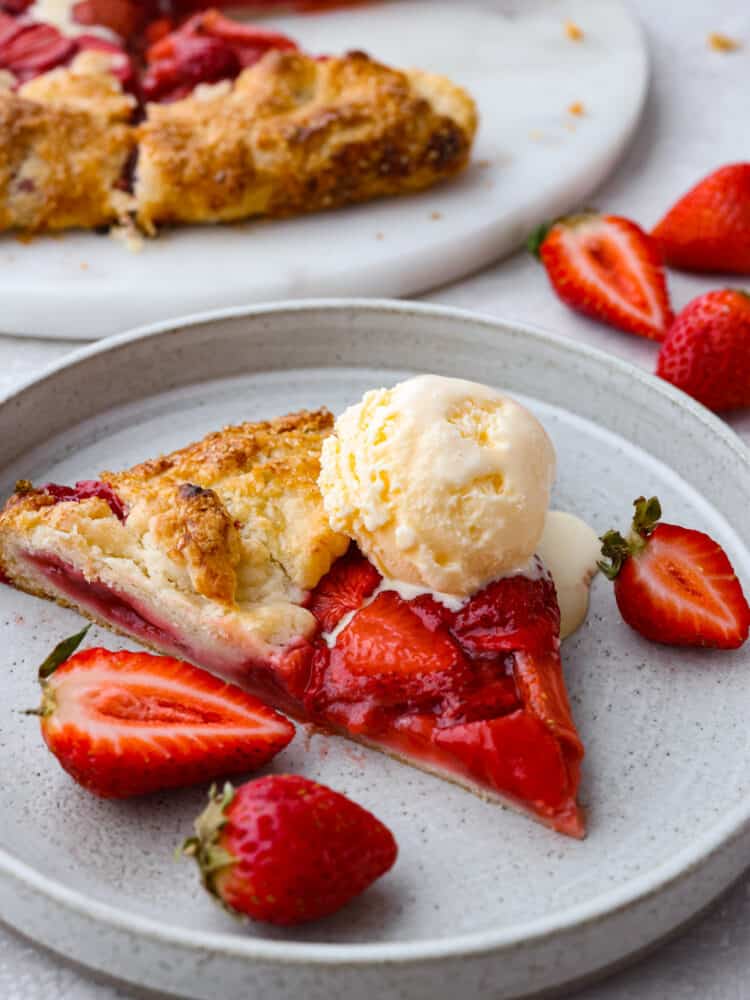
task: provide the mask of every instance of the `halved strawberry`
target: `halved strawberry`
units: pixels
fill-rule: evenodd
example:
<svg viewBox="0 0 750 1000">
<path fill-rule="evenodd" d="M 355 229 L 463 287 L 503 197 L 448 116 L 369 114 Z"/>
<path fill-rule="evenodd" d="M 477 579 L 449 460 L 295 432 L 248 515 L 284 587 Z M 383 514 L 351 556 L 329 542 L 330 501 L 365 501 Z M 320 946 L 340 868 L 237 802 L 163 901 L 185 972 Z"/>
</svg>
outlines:
<svg viewBox="0 0 750 1000">
<path fill-rule="evenodd" d="M 60 644 L 40 668 L 42 703 L 39 711 L 43 738 L 64 769 L 83 787 L 104 798 L 126 798 L 246 772 L 262 766 L 289 743 L 295 732 L 292 724 L 254 697 L 192 665 L 173 658 L 140 653 L 92 648 L 70 655 L 85 635 L 85 631 Z"/>
<path fill-rule="evenodd" d="M 725 551 L 705 533 L 671 524 L 659 523 L 661 508 L 658 498 L 634 500 L 635 513 L 628 540 L 614 530 L 603 535 L 601 570 L 615 582 L 615 597 L 622 616 L 631 627 L 650 640 L 668 645 L 738 648 L 746 641 L 750 627 L 750 608 Z"/>
<path fill-rule="evenodd" d="M 623 217 L 586 212 L 566 217 L 541 227 L 529 238 L 528 247 L 543 263 L 555 292 L 571 308 L 609 325 L 655 340 L 662 340 L 673 317 L 667 287 L 656 244 L 637 224 Z"/>
<path fill-rule="evenodd" d="M 337 560 L 312 593 L 307 604 L 308 608 L 320 623 L 322 631 L 329 632 L 333 630 L 345 614 L 358 610 L 366 598 L 370 596 L 380 583 L 381 575 L 375 568 L 360 552 L 353 544 L 346 554 Z"/>
<path fill-rule="evenodd" d="M 652 234 L 666 263 L 673 267 L 690 271 L 750 274 L 750 161 L 724 166 L 701 180 L 674 205 L 654 229 Z"/>
</svg>

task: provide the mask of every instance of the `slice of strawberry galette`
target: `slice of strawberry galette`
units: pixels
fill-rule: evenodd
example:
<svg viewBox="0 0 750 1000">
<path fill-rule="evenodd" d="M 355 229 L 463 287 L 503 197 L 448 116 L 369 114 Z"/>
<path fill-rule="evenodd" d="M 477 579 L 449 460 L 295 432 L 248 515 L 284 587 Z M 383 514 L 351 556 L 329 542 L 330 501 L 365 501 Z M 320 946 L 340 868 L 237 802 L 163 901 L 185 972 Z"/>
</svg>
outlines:
<svg viewBox="0 0 750 1000">
<path fill-rule="evenodd" d="M 56 600 L 159 651 L 185 657 L 236 683 L 293 716 L 335 731 L 495 799 L 521 808 L 560 832 L 580 838 L 585 829 L 576 798 L 583 749 L 571 716 L 559 659 L 559 613 L 554 584 L 539 559 L 532 559 L 524 571 L 501 576 L 461 602 L 445 602 L 439 594 L 395 587 L 344 533 L 331 528 L 318 484 L 321 446 L 333 429 L 333 417 L 323 410 L 299 413 L 270 422 L 229 427 L 170 455 L 69 487 L 20 483 L 0 516 L 0 564 L 8 582 L 31 593 Z"/>
</svg>

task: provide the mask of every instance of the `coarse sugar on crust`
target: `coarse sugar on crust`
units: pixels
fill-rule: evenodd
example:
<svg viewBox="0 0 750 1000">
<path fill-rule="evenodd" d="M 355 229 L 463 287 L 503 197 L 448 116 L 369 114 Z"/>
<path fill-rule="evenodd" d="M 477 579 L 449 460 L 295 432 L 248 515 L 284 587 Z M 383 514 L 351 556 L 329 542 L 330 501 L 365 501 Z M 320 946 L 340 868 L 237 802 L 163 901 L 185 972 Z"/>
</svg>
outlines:
<svg viewBox="0 0 750 1000">
<path fill-rule="evenodd" d="M 149 105 L 139 132 L 139 158 L 135 189 L 138 222 L 149 232 L 160 223 L 229 221 L 255 216 L 283 217 L 380 197 L 420 190 L 457 173 L 466 165 L 477 125 L 476 108 L 468 94 L 445 78 L 416 70 L 403 72 L 385 67 L 359 51 L 322 61 L 294 52 L 271 51 L 227 87 L 205 88 L 178 102 Z"/>
<path fill-rule="evenodd" d="M 0 230 L 16 229 L 32 233 L 78 228 L 98 228 L 115 222 L 130 209 L 130 197 L 124 189 L 123 179 L 135 148 L 136 132 L 128 122 L 135 108 L 135 100 L 124 93 L 118 79 L 107 69 L 108 58 L 96 53 L 82 53 L 69 68 L 54 70 L 23 85 L 18 92 L 0 89 Z"/>
<path fill-rule="evenodd" d="M 218 631 L 226 639 L 244 628 L 260 645 L 282 645 L 315 629 L 313 617 L 300 604 L 350 542 L 329 527 L 317 483 L 320 449 L 334 422 L 330 412 L 304 411 L 274 420 L 228 427 L 186 447 L 118 473 L 103 472 L 100 479 L 128 512 L 123 519 L 102 495 L 64 500 L 22 481 L 0 515 L 0 564 L 7 577 L 22 589 L 65 601 L 66 594 L 46 585 L 35 558 L 62 563 L 86 579 L 135 598 L 140 606 L 152 607 L 173 626 Z"/>
</svg>

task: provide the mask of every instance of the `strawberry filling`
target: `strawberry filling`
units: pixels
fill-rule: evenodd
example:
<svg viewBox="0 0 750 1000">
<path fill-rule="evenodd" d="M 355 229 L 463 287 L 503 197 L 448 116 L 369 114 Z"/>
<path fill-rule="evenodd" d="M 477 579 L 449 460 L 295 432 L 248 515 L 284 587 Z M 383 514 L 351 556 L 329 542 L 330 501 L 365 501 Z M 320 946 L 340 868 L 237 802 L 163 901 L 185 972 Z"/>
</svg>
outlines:
<svg viewBox="0 0 750 1000">
<path fill-rule="evenodd" d="M 121 522 L 125 522 L 128 512 L 127 507 L 110 485 L 104 482 L 96 480 L 85 480 L 76 482 L 75 486 L 71 487 L 54 483 L 48 483 L 41 486 L 38 491 L 52 497 L 58 502 L 64 502 L 68 501 L 79 502 L 86 499 L 97 498 L 104 500 L 109 506 L 112 512 Z"/>
<path fill-rule="evenodd" d="M 52 25 L 31 20 L 24 14 L 30 4 L 24 0 L 0 0 L 0 68 L 11 72 L 21 84 L 41 74 L 70 63 L 80 51 L 93 49 L 121 54 L 122 58 L 113 65 L 113 70 L 126 89 L 137 89 L 147 101 L 172 101 L 188 96 L 198 84 L 233 79 L 244 69 L 253 65 L 270 49 L 295 50 L 297 45 L 285 35 L 259 27 L 244 25 L 223 17 L 218 10 L 203 10 L 180 24 L 181 16 L 206 4 L 183 5 L 135 2 L 131 0 L 82 0 L 73 8 L 73 17 L 81 26 L 105 27 L 117 37 L 111 41 L 92 33 L 69 38 Z M 146 46 L 144 71 L 139 86 L 136 81 L 136 65 L 144 61 L 144 46 Z M 159 16 L 166 9 L 166 16 Z"/>
<path fill-rule="evenodd" d="M 146 52 L 147 68 L 142 81 L 142 91 L 145 98 L 151 101 L 170 101 L 185 97 L 200 83 L 209 83 L 235 78 L 242 70 L 255 64 L 271 49 L 294 50 L 298 47 L 291 39 L 279 33 L 252 26 L 245 26 L 224 17 L 215 9 L 191 16 L 182 26 L 156 41 Z"/>
<path fill-rule="evenodd" d="M 315 641 L 309 680 L 303 700 L 307 717 L 372 741 L 393 751 L 420 760 L 433 770 L 461 775 L 527 806 L 560 831 L 581 836 L 582 822 L 575 801 L 582 748 L 570 715 L 559 659 L 559 612 L 552 578 L 540 571 L 536 579 L 520 576 L 499 579 L 478 593 L 456 613 L 426 595 L 406 601 L 393 591 L 375 592 L 370 564 L 352 547 L 315 589 L 308 604 L 325 631 L 338 624 L 346 611 L 361 607 L 339 633 L 331 649 L 320 637 Z"/>
<path fill-rule="evenodd" d="M 559 612 L 552 578 L 540 572 L 537 578 L 507 577 L 487 586 L 456 613 L 425 595 L 408 602 L 392 591 L 376 592 L 380 576 L 353 545 L 312 592 L 307 605 L 320 622 L 321 632 L 310 642 L 301 639 L 275 658 L 249 660 L 193 647 L 138 602 L 98 581 L 87 580 L 78 570 L 54 557 L 25 556 L 54 587 L 84 609 L 151 646 L 190 659 L 238 683 L 257 696 L 291 714 L 352 735 L 418 762 L 443 775 L 460 777 L 521 804 L 560 832 L 581 837 L 584 826 L 575 800 L 583 749 L 571 718 L 559 660 Z M 330 649 L 322 637 L 353 612 Z"/>
<path fill-rule="evenodd" d="M 190 651 L 169 629 L 136 607 L 132 599 L 119 594 L 110 587 L 95 580 L 88 580 L 70 564 L 51 556 L 29 555 L 25 557 L 52 583 L 55 588 L 88 610 L 146 643 L 169 651 L 178 656 L 190 655 Z"/>
<path fill-rule="evenodd" d="M 119 592 L 98 580 L 89 580 L 71 564 L 56 557 L 27 553 L 25 557 L 52 585 L 56 592 L 63 594 L 78 606 L 117 629 L 138 639 L 148 646 L 178 657 L 184 657 L 230 679 L 258 697 L 294 714 L 299 714 L 299 702 L 289 694 L 304 688 L 309 671 L 311 656 L 306 644 L 302 641 L 289 647 L 277 661 L 271 663 L 260 658 L 209 652 L 204 646 L 200 648 L 180 635 L 166 622 L 131 596 Z"/>
<path fill-rule="evenodd" d="M 10 71 L 20 84 L 59 67 L 67 65 L 82 51 L 95 50 L 117 54 L 119 58 L 113 62 L 112 70 L 126 89 L 132 89 L 135 81 L 135 70 L 133 62 L 121 45 L 92 34 L 83 34 L 70 39 L 50 25 L 29 21 L 21 21 L 0 12 L 0 69 Z"/>
</svg>

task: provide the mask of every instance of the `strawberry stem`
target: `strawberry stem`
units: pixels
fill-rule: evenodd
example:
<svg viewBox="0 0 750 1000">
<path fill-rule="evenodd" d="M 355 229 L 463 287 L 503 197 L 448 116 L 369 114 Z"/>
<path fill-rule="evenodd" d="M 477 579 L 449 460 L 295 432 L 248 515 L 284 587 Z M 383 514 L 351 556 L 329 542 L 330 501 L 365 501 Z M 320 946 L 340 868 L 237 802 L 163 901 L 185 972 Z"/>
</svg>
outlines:
<svg viewBox="0 0 750 1000">
<path fill-rule="evenodd" d="M 543 223 L 533 230 L 527 239 L 526 243 L 526 247 L 529 252 L 539 260 L 540 256 L 541 247 L 545 240 L 549 232 L 554 225 L 556 220 Z"/>
<path fill-rule="evenodd" d="M 652 533 L 662 514 L 661 506 L 657 497 L 646 498 L 642 496 L 634 501 L 635 512 L 633 517 L 631 538 L 633 533 L 645 539 Z"/>
<path fill-rule="evenodd" d="M 604 558 L 598 561 L 597 565 L 601 571 L 608 579 L 613 580 L 617 577 L 624 563 L 631 553 L 628 541 L 618 531 L 612 530 L 599 537 L 602 544 L 601 554 Z"/>
<path fill-rule="evenodd" d="M 597 563 L 598 567 L 608 579 L 613 580 L 617 577 L 627 559 L 639 553 L 645 547 L 648 538 L 653 532 L 662 514 L 661 506 L 657 497 L 646 498 L 642 496 L 633 501 L 635 509 L 630 532 L 627 540 L 617 530 L 610 530 L 600 537 L 602 544 L 601 554 L 604 558 Z"/>
<path fill-rule="evenodd" d="M 194 857 L 199 866 L 202 881 L 205 888 L 221 902 L 220 896 L 216 889 L 214 878 L 217 872 L 235 863 L 236 858 L 220 844 L 221 832 L 228 821 L 226 811 L 235 796 L 235 789 L 228 781 L 220 792 L 215 784 L 210 788 L 208 805 L 195 821 L 195 836 L 186 839 L 182 845 L 177 848 L 175 854 Z"/>
<path fill-rule="evenodd" d="M 51 676 L 59 666 L 65 662 L 76 650 L 87 634 L 91 626 L 89 625 L 78 633 L 67 638 L 58 643 L 40 666 L 38 671 L 38 675 L 40 682 Z"/>
</svg>

